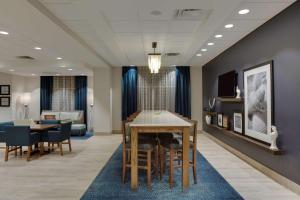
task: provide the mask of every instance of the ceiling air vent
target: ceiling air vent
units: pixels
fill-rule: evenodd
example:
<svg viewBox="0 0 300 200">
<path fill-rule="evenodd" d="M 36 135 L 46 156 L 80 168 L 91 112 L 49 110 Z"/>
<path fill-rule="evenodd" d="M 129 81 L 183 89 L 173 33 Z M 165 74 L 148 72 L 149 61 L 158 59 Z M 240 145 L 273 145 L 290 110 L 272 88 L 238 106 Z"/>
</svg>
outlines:
<svg viewBox="0 0 300 200">
<path fill-rule="evenodd" d="M 21 59 L 30 60 L 34 60 L 34 58 L 30 56 L 17 56 L 17 58 Z"/>
<path fill-rule="evenodd" d="M 179 20 L 196 20 L 205 21 L 208 17 L 211 12 L 211 10 L 197 9 L 179 9 L 178 8 L 177 13 L 175 18 Z"/>
<path fill-rule="evenodd" d="M 179 56 L 181 54 L 179 53 L 165 53 L 164 55 L 169 57 L 172 56 Z"/>
</svg>

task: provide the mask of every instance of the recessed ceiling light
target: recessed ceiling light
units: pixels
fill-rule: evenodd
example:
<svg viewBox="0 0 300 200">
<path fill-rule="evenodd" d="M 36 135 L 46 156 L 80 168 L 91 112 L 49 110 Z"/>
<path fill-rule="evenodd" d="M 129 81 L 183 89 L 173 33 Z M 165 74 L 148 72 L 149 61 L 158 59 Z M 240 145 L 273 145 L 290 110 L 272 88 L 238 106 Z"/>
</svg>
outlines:
<svg viewBox="0 0 300 200">
<path fill-rule="evenodd" d="M 8 35 L 9 33 L 5 31 L 0 31 L 0 34 L 4 35 Z"/>
<path fill-rule="evenodd" d="M 39 47 L 34 47 L 35 50 L 41 50 L 43 48 Z"/>
<path fill-rule="evenodd" d="M 74 69 L 70 68 L 67 70 L 71 71 Z"/>
<path fill-rule="evenodd" d="M 213 42 L 209 42 L 209 43 L 206 44 L 210 46 L 214 45 L 214 43 Z"/>
<path fill-rule="evenodd" d="M 176 65 L 174 64 L 171 66 L 176 67 Z"/>
<path fill-rule="evenodd" d="M 130 66 L 132 67 L 136 65 L 131 64 Z"/>
<path fill-rule="evenodd" d="M 249 13 L 251 11 L 248 9 L 243 9 L 238 12 L 238 13 L 242 15 Z"/>
<path fill-rule="evenodd" d="M 198 57 L 202 56 L 203 55 L 199 53 L 195 55 L 197 56 Z"/>
<path fill-rule="evenodd" d="M 82 76 L 86 75 L 82 73 L 80 75 Z"/>
<path fill-rule="evenodd" d="M 60 57 L 55 58 L 58 60 L 59 60 L 63 59 Z"/>
<path fill-rule="evenodd" d="M 205 49 L 201 49 L 201 51 L 206 52 L 208 50 L 204 48 Z"/>
<path fill-rule="evenodd" d="M 214 36 L 216 37 L 214 38 L 220 38 L 224 36 L 220 34 L 218 34 Z"/>
<path fill-rule="evenodd" d="M 30 74 L 33 76 L 37 75 L 33 73 L 34 74 Z"/>
<path fill-rule="evenodd" d="M 55 74 L 56 76 L 60 76 L 60 74 Z"/>
<path fill-rule="evenodd" d="M 8 70 L 11 72 L 16 71 L 13 69 Z"/>
<path fill-rule="evenodd" d="M 62 68 L 63 68 L 67 67 L 64 65 L 59 66 Z"/>
<path fill-rule="evenodd" d="M 224 27 L 228 29 L 233 27 L 235 25 L 231 24 L 226 24 Z"/>
</svg>

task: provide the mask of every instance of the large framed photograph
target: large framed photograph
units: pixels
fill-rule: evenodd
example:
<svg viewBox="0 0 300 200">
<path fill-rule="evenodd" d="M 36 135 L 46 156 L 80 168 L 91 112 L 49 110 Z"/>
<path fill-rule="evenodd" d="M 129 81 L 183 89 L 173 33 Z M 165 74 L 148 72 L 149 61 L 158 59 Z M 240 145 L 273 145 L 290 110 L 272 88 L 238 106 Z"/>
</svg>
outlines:
<svg viewBox="0 0 300 200">
<path fill-rule="evenodd" d="M 272 61 L 270 61 L 245 70 L 244 73 L 244 85 L 245 107 L 244 119 L 245 121 L 245 135 L 249 136 L 262 141 L 269 143 L 271 142 L 270 139 L 271 126 L 273 119 L 273 65 Z"/>
<path fill-rule="evenodd" d="M 0 85 L 0 95 L 10 95 L 10 85 Z"/>
<path fill-rule="evenodd" d="M 0 97 L 0 107 L 10 107 L 10 97 Z"/>
<path fill-rule="evenodd" d="M 241 133 L 243 133 L 243 118 L 242 113 L 234 113 L 233 120 L 234 127 L 233 128 L 234 132 Z"/>
</svg>

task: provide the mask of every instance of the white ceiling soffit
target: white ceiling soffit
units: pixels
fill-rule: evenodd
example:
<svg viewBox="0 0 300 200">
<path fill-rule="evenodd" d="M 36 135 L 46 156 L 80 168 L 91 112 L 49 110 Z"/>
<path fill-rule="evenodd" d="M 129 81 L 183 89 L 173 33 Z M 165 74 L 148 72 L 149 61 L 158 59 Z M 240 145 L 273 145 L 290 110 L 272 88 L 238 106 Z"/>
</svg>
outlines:
<svg viewBox="0 0 300 200">
<path fill-rule="evenodd" d="M 147 66 L 147 54 L 153 51 L 150 44 L 154 41 L 158 42 L 157 50 L 163 54 L 168 53 L 180 53 L 180 56 L 164 57 L 162 61 L 164 66 L 177 65 L 183 65 L 202 66 L 265 22 L 291 4 L 294 0 L 173 0 L 27 0 L 2 0 L 0 10 L 0 27 L 8 31 L 10 36 L 0 36 L 0 71 L 7 72 L 10 67 L 16 68 L 16 73 L 27 74 L 37 72 L 46 72 L 67 74 L 90 73 L 89 67 L 99 67 L 131 65 Z M 180 19 L 176 19 L 178 11 L 184 9 L 201 9 L 201 12 L 186 12 Z M 20 55 L 26 55 L 34 57 L 34 61 L 20 61 L 14 57 Z M 236 14 L 242 8 L 250 8 L 250 13 L 243 16 Z M 207 52 L 203 52 L 201 57 L 194 56 L 203 48 L 207 48 Z M 225 30 L 224 25 L 230 23 L 234 24 L 233 28 Z M 42 47 L 42 51 L 33 50 L 34 45 Z M 214 38 L 214 34 L 223 34 L 221 39 Z M 207 46 L 207 42 L 214 42 L 214 46 Z M 65 72 L 67 68 L 71 66 L 73 70 Z M 55 57 L 64 57 L 60 62 Z M 61 64 L 67 66 L 66 68 L 60 68 Z"/>
<path fill-rule="evenodd" d="M 202 66 L 223 51 L 291 4 L 295 0 L 178 0 L 39 0 L 43 5 L 64 24 L 68 27 L 113 66 L 132 65 L 147 66 L 147 54 L 153 51 L 150 44 L 154 41 L 158 41 L 158 46 L 157 51 L 163 54 L 168 53 L 180 53 L 180 55 L 175 57 L 167 57 L 163 56 L 162 60 L 163 66 L 178 65 L 189 65 Z M 236 13 L 242 8 L 249 8 L 251 13 L 241 16 Z M 234 23 L 234 28 L 225 30 L 224 25 L 228 23 Z M 208 52 L 203 52 L 201 57 L 194 56 L 203 48 L 207 48 Z M 222 34 L 223 38 L 217 40 L 214 36 L 216 34 Z M 207 46 L 207 42 L 215 42 L 214 46 Z"/>
<path fill-rule="evenodd" d="M 228 16 L 224 17 L 223 22 L 215 26 L 215 30 L 211 30 L 211 32 L 207 33 L 205 37 L 194 40 L 194 43 L 199 44 L 191 47 L 187 53 L 188 55 L 185 57 L 191 57 L 191 59 L 186 61 L 191 65 L 202 66 L 211 60 L 227 49 L 244 37 L 253 31 L 276 15 L 283 10 L 296 1 L 294 0 L 245 0 L 240 3 L 237 7 L 230 12 Z M 250 10 L 249 14 L 243 15 L 239 15 L 238 11 L 246 8 Z M 233 28 L 227 29 L 224 26 L 227 24 L 232 24 L 235 26 Z M 213 36 L 217 34 L 221 34 L 224 36 L 222 38 L 218 39 Z M 201 57 L 197 57 L 195 53 L 200 53 L 203 55 Z M 208 46 L 207 43 L 212 42 L 215 44 L 212 46 Z M 205 53 L 200 51 L 204 48 L 208 49 Z M 200 32 L 196 33 L 200 35 Z"/>
<path fill-rule="evenodd" d="M 50 71 L 64 75 L 69 75 L 92 74 L 91 66 L 108 67 L 99 57 L 84 47 L 77 41 L 42 14 L 27 1 L 9 0 L 2 0 L 0 8 L 0 27 L 1 31 L 6 31 L 10 34 L 6 35 L 0 34 L 0 72 L 11 73 L 21 75 L 41 75 L 38 73 L 45 71 Z M 35 58 L 32 60 L 20 59 L 16 56 L 29 56 Z M 34 50 L 36 46 L 41 47 L 41 50 Z M 62 60 L 57 60 L 57 56 L 63 58 Z M 63 69 L 59 67 L 63 65 L 62 64 L 66 67 Z M 67 70 L 72 68 L 72 70 Z"/>
</svg>

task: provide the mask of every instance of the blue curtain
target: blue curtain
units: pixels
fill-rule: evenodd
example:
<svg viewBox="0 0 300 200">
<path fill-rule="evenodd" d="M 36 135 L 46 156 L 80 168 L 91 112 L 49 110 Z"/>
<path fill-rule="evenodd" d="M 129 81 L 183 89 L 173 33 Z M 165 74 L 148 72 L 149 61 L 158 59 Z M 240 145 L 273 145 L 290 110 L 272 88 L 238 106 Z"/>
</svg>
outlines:
<svg viewBox="0 0 300 200">
<path fill-rule="evenodd" d="M 122 70 L 122 120 L 124 120 L 132 114 L 137 111 L 137 86 L 138 74 L 137 67 L 123 67 Z"/>
<path fill-rule="evenodd" d="M 87 76 L 76 76 L 75 79 L 75 110 L 83 110 L 84 112 L 84 122 L 86 125 L 87 121 Z"/>
<path fill-rule="evenodd" d="M 40 96 L 40 113 L 44 110 L 51 110 L 52 108 L 52 102 L 53 84 L 53 76 L 41 76 L 40 83 L 41 87 Z"/>
<path fill-rule="evenodd" d="M 190 78 L 190 67 L 188 66 L 183 66 L 179 67 L 176 67 L 176 81 L 175 108 L 175 112 L 176 112 L 186 117 L 191 118 L 191 97 Z"/>
</svg>

